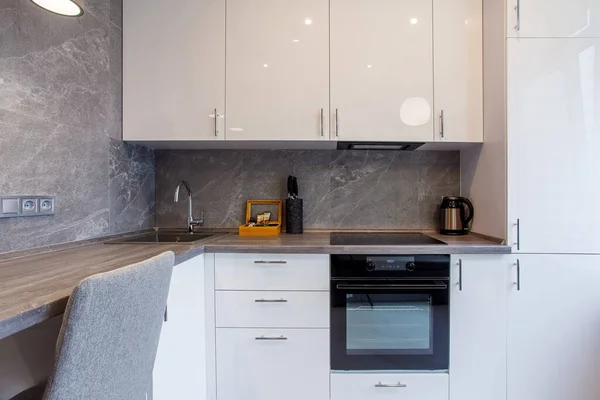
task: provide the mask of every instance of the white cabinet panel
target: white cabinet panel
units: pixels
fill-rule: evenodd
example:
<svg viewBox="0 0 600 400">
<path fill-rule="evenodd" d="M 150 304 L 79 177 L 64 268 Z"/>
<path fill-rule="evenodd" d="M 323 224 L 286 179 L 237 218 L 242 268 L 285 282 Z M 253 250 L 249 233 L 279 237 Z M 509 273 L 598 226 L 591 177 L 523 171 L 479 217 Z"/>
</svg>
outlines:
<svg viewBox="0 0 600 400">
<path fill-rule="evenodd" d="M 216 296 L 216 327 L 237 327 L 244 328 L 257 327 L 298 328 L 329 328 L 330 323 L 329 319 L 330 299 L 329 292 L 309 292 L 247 291 L 217 291 Z"/>
<path fill-rule="evenodd" d="M 600 63 L 597 58 L 600 51 L 600 39 L 542 39 L 530 40 L 508 39 L 508 204 L 510 243 L 520 243 L 518 251 L 526 253 L 600 253 L 600 246 L 598 201 L 600 193 L 597 177 L 600 170 Z M 519 218 L 519 229 L 514 225 Z"/>
<path fill-rule="evenodd" d="M 336 373 L 331 375 L 331 400 L 388 400 L 392 399 L 429 400 L 448 400 L 448 375 L 444 373 L 413 374 L 383 373 Z"/>
<path fill-rule="evenodd" d="M 329 290 L 329 255 L 289 254 L 215 254 L 215 286 L 217 290 Z"/>
<path fill-rule="evenodd" d="M 596 400 L 600 391 L 600 380 L 597 373 L 600 369 L 600 339 L 600 292 L 597 285 L 600 280 L 600 256 L 548 255 L 519 255 L 520 283 L 518 288 L 516 284 L 510 288 L 508 315 L 508 400 Z M 513 266 L 511 272 L 513 281 L 517 282 L 517 267 Z"/>
<path fill-rule="evenodd" d="M 202 400 L 206 399 L 207 378 L 206 359 L 206 337 L 204 274 L 204 256 L 202 255 L 175 266 L 173 271 L 167 303 L 166 322 L 163 323 L 153 374 L 153 400 L 192 399 Z"/>
<path fill-rule="evenodd" d="M 290 330 L 217 328 L 217 391 L 219 400 L 329 400 L 329 329 L 296 329 Z M 271 338 L 276 340 L 266 340 Z"/>
<path fill-rule="evenodd" d="M 433 141 L 433 103 L 432 2 L 408 0 L 331 0 L 331 85 L 332 137 L 341 140 L 386 141 Z M 334 124 L 336 109 L 338 125 Z"/>
<path fill-rule="evenodd" d="M 482 12 L 482 0 L 433 0 L 434 62 L 434 80 L 435 132 L 434 137 L 436 141 L 459 142 L 483 142 L 483 98 Z"/>
<path fill-rule="evenodd" d="M 123 5 L 123 118 L 123 139 L 141 141 L 213 140 L 224 139 L 223 118 L 218 118 L 215 126 L 214 109 L 223 116 L 225 105 L 225 0 L 182 0 L 175 3 L 168 0 L 154 0 L 151 6 L 144 0 L 124 0 Z"/>
<path fill-rule="evenodd" d="M 497 255 L 465 255 L 452 258 L 450 310 L 450 365 L 449 369 L 450 385 L 450 400 L 506 400 L 506 313 L 507 291 L 507 266 L 510 261 L 507 256 Z"/>
<path fill-rule="evenodd" d="M 305 0 L 301 1 L 283 0 L 227 0 L 227 136 L 228 140 L 313 140 L 328 139 L 329 71 L 329 8 L 327 0 Z"/>
<path fill-rule="evenodd" d="M 507 0 L 507 37 L 540 38 L 600 37 L 600 2 L 592 0 Z"/>
</svg>

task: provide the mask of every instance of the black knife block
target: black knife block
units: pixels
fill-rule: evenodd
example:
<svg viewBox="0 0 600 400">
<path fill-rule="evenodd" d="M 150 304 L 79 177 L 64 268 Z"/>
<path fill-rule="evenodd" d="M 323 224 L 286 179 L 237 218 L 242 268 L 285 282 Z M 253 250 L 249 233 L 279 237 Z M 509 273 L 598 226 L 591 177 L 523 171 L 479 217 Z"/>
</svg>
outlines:
<svg viewBox="0 0 600 400">
<path fill-rule="evenodd" d="M 303 233 L 303 199 L 286 199 L 286 232 L 289 234 L 299 234 Z"/>
</svg>

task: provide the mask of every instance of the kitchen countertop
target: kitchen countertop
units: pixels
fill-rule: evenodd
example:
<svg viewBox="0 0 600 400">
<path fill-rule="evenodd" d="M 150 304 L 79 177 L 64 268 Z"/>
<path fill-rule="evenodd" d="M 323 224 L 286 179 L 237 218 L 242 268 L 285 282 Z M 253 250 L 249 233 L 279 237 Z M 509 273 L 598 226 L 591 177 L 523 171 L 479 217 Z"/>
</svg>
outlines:
<svg viewBox="0 0 600 400">
<path fill-rule="evenodd" d="M 283 253 L 332 254 L 348 253 L 359 254 L 506 254 L 511 252 L 511 247 L 473 235 L 455 237 L 443 236 L 430 232 L 424 232 L 448 245 L 418 246 L 333 246 L 329 244 L 329 232 L 308 232 L 301 235 L 282 235 L 275 237 L 241 237 L 235 234 L 215 232 L 213 236 L 195 244 L 114 244 L 94 243 L 74 246 L 62 245 L 40 253 L 0 261 L 0 339 L 8 336 L 63 313 L 68 299 L 74 287 L 83 279 L 92 275 L 120 268 L 146 259 L 167 251 L 175 251 L 177 264 L 203 253 Z"/>
</svg>

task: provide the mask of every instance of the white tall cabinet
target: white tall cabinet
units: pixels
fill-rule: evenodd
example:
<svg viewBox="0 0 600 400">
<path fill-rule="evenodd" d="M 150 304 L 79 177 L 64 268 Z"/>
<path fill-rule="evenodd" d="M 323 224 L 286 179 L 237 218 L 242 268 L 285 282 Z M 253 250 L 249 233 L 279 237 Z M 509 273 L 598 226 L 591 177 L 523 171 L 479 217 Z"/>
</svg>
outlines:
<svg viewBox="0 0 600 400">
<path fill-rule="evenodd" d="M 600 37 L 600 3 L 596 0 L 507 0 L 507 35 L 511 37 L 532 38 L 567 38 Z"/>
<path fill-rule="evenodd" d="M 143 0 L 123 0 L 123 139 L 127 141 L 181 141 L 224 140 L 223 124 L 225 108 L 225 0 L 180 0 L 175 3 L 169 0 L 155 0 L 150 4 Z"/>
<path fill-rule="evenodd" d="M 328 140 L 329 88 L 329 0 L 305 0 L 301 1 L 283 0 L 227 0 L 227 74 L 227 129 L 227 140 Z"/>
<path fill-rule="evenodd" d="M 600 39 L 508 39 L 507 49 L 508 87 L 508 202 L 509 230 L 513 243 L 519 243 L 513 251 L 528 253 L 600 253 L 600 214 L 598 210 L 600 186 L 597 182 L 600 166 L 600 65 L 597 58 L 600 51 Z"/>
<path fill-rule="evenodd" d="M 483 84 L 482 11 L 482 0 L 433 0 L 434 85 L 434 140 L 448 142 L 483 142 Z"/>
<path fill-rule="evenodd" d="M 600 256 L 570 255 L 519 255 L 511 269 L 508 308 L 508 383 L 507 388 L 509 400 L 596 400 L 600 391 L 600 381 L 597 373 L 600 369 L 600 292 L 597 284 L 600 280 Z"/>
<path fill-rule="evenodd" d="M 331 84 L 332 138 L 340 140 L 407 141 L 431 141 L 433 137 L 433 101 L 432 2 L 407 0 L 386 0 L 374 2 L 370 0 L 331 0 Z"/>
</svg>

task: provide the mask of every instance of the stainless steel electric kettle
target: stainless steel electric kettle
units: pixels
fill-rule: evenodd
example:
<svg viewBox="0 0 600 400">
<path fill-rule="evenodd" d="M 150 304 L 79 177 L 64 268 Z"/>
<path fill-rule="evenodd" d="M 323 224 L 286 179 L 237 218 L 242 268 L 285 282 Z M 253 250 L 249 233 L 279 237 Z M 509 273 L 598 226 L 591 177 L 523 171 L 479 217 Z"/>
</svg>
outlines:
<svg viewBox="0 0 600 400">
<path fill-rule="evenodd" d="M 470 230 L 470 224 L 474 216 L 474 209 L 472 203 L 467 198 L 461 197 L 450 197 L 444 197 L 440 206 L 440 233 L 447 235 L 462 235 L 467 234 Z M 465 205 L 468 207 L 468 216 L 464 215 L 466 214 Z"/>
</svg>

